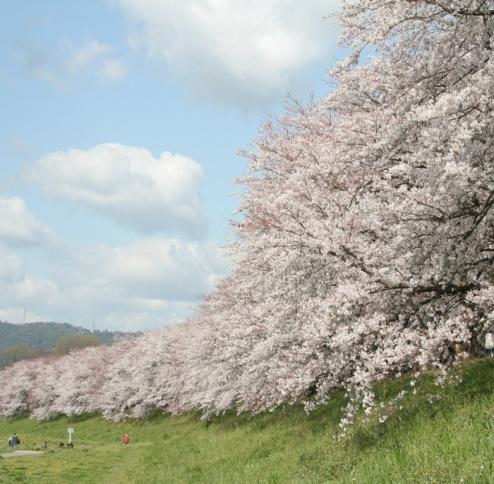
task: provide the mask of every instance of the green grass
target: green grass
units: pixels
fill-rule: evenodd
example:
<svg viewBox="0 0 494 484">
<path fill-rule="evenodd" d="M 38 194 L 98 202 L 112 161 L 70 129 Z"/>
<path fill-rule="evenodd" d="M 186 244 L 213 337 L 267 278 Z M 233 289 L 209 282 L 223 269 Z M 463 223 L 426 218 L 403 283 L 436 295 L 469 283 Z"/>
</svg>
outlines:
<svg viewBox="0 0 494 484">
<path fill-rule="evenodd" d="M 427 483 L 494 483 L 494 360 L 470 362 L 461 371 L 464 382 L 444 388 L 435 387 L 431 377 L 420 380 L 416 395 L 409 394 L 401 403 L 403 408 L 394 412 L 384 424 L 378 424 L 375 419 L 358 421 L 345 440 L 338 442 L 335 438 L 344 400 L 338 395 L 324 407 L 307 416 L 300 407 L 289 407 L 253 417 L 226 415 L 207 424 L 194 415 L 176 417 L 158 416 L 144 420 L 113 424 L 98 417 L 70 420 L 63 418 L 43 423 L 24 418 L 0 423 L 0 452 L 8 452 L 6 442 L 10 433 L 17 432 L 22 440 L 22 449 L 38 449 L 46 439 L 51 452 L 39 457 L 27 457 L 0 460 L 0 482 L 54 483 L 63 482 L 86 483 L 250 483 Z M 396 394 L 400 384 L 406 384 L 406 380 L 379 385 L 378 393 L 381 398 L 388 398 Z M 75 427 L 74 449 L 58 449 L 57 444 L 65 439 L 68 425 Z M 132 442 L 127 449 L 121 445 L 121 436 L 128 432 Z M 431 394 L 441 395 L 431 403 L 427 400 Z"/>
</svg>

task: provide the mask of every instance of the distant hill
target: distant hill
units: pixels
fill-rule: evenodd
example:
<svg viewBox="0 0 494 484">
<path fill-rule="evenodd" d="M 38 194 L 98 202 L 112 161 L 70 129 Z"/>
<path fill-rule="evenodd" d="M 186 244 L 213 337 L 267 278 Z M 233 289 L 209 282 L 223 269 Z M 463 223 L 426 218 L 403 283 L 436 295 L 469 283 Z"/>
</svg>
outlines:
<svg viewBox="0 0 494 484">
<path fill-rule="evenodd" d="M 10 364 L 17 360 L 31 357 L 35 354 L 46 353 L 51 352 L 62 337 L 71 336 L 84 336 L 91 335 L 95 336 L 104 343 L 112 343 L 130 336 L 136 336 L 136 333 L 131 333 L 106 331 L 91 331 L 85 328 L 71 325 L 67 323 L 43 322 L 38 322 L 22 324 L 13 324 L 5 322 L 0 322 L 0 367 Z"/>
<path fill-rule="evenodd" d="M 111 343 L 116 340 L 126 337 L 129 333 L 105 331 L 91 331 L 85 328 L 71 325 L 67 323 L 41 322 L 28 323 L 24 324 L 13 324 L 5 322 L 0 322 L 0 351 L 12 346 L 25 346 L 34 351 L 51 351 L 55 346 L 61 336 L 74 335 L 88 335 L 92 334 L 96 336 L 104 343 Z"/>
</svg>

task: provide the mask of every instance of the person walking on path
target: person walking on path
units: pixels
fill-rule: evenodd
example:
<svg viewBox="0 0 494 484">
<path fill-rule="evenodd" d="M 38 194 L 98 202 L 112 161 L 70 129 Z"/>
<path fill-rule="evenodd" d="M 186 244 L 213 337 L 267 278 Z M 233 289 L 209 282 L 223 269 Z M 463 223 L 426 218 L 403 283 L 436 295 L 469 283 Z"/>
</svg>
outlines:
<svg viewBox="0 0 494 484">
<path fill-rule="evenodd" d="M 15 432 L 9 439 L 9 446 L 13 447 L 12 448 L 12 451 L 15 451 L 17 445 L 18 445 L 21 443 L 19 438 Z"/>
<path fill-rule="evenodd" d="M 129 444 L 130 441 L 129 436 L 130 435 L 126 434 L 123 437 L 123 443 L 125 447 Z"/>
</svg>

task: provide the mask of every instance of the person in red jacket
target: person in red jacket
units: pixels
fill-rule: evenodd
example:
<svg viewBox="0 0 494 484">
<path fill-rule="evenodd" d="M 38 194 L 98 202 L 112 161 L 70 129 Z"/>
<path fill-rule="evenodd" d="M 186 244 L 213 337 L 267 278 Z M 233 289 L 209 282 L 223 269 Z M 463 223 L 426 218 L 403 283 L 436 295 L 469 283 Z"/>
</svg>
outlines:
<svg viewBox="0 0 494 484">
<path fill-rule="evenodd" d="M 130 440 L 128 434 L 125 434 L 123 437 L 123 443 L 125 447 L 129 444 Z"/>
</svg>

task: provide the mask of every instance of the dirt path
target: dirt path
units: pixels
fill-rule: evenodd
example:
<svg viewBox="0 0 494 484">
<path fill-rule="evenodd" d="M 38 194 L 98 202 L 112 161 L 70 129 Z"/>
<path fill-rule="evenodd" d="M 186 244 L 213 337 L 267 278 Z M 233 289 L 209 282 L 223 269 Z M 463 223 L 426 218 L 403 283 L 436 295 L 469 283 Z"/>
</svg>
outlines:
<svg viewBox="0 0 494 484">
<path fill-rule="evenodd" d="M 4 453 L 0 454 L 0 457 L 7 459 L 8 458 L 14 458 L 18 457 L 29 456 L 41 455 L 44 453 L 40 451 L 20 450 L 15 450 L 17 451 L 6 453 Z"/>
</svg>

